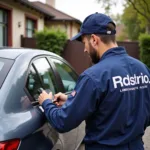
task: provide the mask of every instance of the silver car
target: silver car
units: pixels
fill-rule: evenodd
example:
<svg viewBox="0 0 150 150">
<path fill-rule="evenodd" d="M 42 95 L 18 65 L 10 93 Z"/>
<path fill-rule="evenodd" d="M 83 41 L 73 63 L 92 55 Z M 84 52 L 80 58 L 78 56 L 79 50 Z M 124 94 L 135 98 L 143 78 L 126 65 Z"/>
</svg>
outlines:
<svg viewBox="0 0 150 150">
<path fill-rule="evenodd" d="M 58 92 L 69 93 L 74 89 L 78 76 L 70 65 L 62 58 L 56 54 L 41 50 L 21 49 L 5 48 L 1 48 L 0 51 L 0 116 L 0 150 L 73 150 L 78 149 L 83 139 L 85 127 L 84 122 L 77 128 L 69 132 L 62 134 L 59 133 L 54 129 L 51 126 L 47 121 L 42 109 L 39 105 L 37 99 L 39 95 L 37 91 L 40 87 L 48 91 L 51 90 L 54 94 Z"/>
</svg>

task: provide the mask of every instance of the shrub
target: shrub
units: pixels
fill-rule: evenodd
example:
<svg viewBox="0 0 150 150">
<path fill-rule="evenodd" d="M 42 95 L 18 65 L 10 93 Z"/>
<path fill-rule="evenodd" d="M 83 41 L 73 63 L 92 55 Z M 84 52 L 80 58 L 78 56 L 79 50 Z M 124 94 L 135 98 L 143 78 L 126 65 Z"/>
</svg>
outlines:
<svg viewBox="0 0 150 150">
<path fill-rule="evenodd" d="M 141 34 L 139 38 L 140 44 L 140 58 L 143 63 L 145 63 L 150 69 L 150 35 L 146 34 L 142 34 L 142 36 Z"/>
<path fill-rule="evenodd" d="M 57 29 L 50 28 L 52 29 L 45 28 L 43 31 L 39 31 L 35 33 L 36 43 L 37 48 L 40 49 L 46 50 L 52 52 L 57 53 L 55 54 L 61 55 L 61 53 L 63 50 L 65 44 L 67 40 L 67 36 L 65 32 L 64 32 L 59 29 L 55 30 Z"/>
</svg>

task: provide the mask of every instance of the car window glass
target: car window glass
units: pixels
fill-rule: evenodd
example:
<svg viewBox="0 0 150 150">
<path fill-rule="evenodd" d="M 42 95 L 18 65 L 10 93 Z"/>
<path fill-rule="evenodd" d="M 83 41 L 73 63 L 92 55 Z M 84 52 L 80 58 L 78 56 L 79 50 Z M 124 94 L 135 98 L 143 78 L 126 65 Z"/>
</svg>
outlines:
<svg viewBox="0 0 150 150">
<path fill-rule="evenodd" d="M 14 60 L 7 59 L 1 58 L 0 59 L 0 88 L 1 88 L 5 80 L 8 73 L 12 66 L 14 62 Z"/>
<path fill-rule="evenodd" d="M 73 90 L 74 90 L 76 84 L 77 78 L 78 78 L 76 73 L 72 70 L 72 68 L 68 66 L 68 65 L 61 61 L 56 59 L 52 59 L 52 61 L 53 61 L 60 76 L 65 89 L 65 92 L 69 92 Z"/>
<path fill-rule="evenodd" d="M 56 87 L 54 83 L 55 83 L 54 80 L 54 75 L 52 69 L 51 69 L 49 64 L 47 60 L 45 58 L 42 58 L 35 60 L 33 63 L 41 79 L 43 84 L 43 88 L 46 90 L 51 90 L 54 95 L 56 92 Z"/>
<path fill-rule="evenodd" d="M 0 71 L 1 71 L 4 65 L 4 62 L 0 62 Z"/>
<path fill-rule="evenodd" d="M 31 66 L 29 72 L 27 80 L 26 87 L 28 91 L 33 98 L 37 100 L 38 96 L 37 90 L 41 87 L 42 87 L 42 82 L 41 84 L 40 79 L 38 75 L 33 67 L 34 66 Z"/>
</svg>

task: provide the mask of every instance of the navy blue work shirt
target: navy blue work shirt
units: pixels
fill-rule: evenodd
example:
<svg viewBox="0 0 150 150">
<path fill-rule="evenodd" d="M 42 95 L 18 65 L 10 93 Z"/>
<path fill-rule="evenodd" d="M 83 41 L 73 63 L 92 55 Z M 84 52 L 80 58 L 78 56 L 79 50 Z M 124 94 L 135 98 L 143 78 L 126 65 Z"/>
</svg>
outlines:
<svg viewBox="0 0 150 150">
<path fill-rule="evenodd" d="M 59 132 L 63 133 L 71 130 L 77 127 L 84 119 L 86 122 L 86 135 L 84 139 L 86 150 L 99 150 L 103 149 L 110 150 L 138 150 L 143 150 L 143 145 L 142 138 L 145 128 L 150 125 L 150 72 L 146 66 L 141 62 L 129 56 L 126 51 L 123 47 L 117 47 L 107 50 L 103 55 L 99 62 L 85 71 L 81 74 L 76 85 L 74 94 L 69 95 L 68 99 L 64 105 L 60 108 L 59 108 L 49 100 L 44 101 L 42 105 L 45 111 L 46 116 L 51 125 Z"/>
</svg>

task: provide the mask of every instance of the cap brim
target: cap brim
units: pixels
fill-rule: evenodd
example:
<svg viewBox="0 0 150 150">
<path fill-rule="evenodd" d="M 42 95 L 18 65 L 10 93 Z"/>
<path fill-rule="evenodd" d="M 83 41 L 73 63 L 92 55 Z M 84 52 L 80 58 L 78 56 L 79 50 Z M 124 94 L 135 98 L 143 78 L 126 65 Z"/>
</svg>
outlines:
<svg viewBox="0 0 150 150">
<path fill-rule="evenodd" d="M 81 39 L 82 33 L 79 32 L 78 34 L 70 39 L 70 41 L 77 40 L 78 41 L 82 41 L 82 37 Z"/>
</svg>

